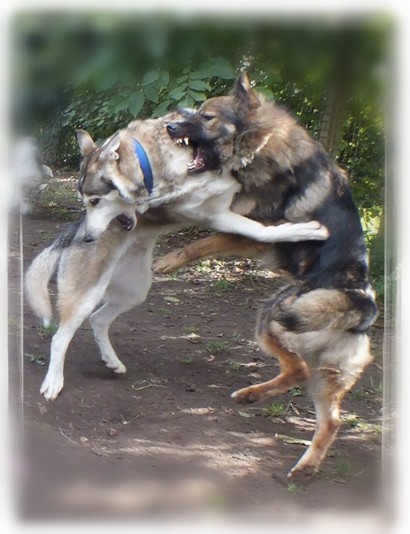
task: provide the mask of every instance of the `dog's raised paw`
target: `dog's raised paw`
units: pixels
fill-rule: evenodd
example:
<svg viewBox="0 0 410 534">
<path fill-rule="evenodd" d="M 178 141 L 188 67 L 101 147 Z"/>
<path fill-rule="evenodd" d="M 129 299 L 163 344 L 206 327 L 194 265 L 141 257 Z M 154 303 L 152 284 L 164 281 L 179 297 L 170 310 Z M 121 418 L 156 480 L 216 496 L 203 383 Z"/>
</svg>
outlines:
<svg viewBox="0 0 410 534">
<path fill-rule="evenodd" d="M 231 398 L 236 402 L 240 404 L 250 404 L 258 401 L 259 400 L 259 395 L 250 387 L 248 388 L 244 388 L 236 391 L 231 394 Z"/>
<path fill-rule="evenodd" d="M 169 265 L 168 262 L 163 260 L 163 258 L 161 258 L 153 264 L 153 272 L 157 274 L 167 274 L 168 272 Z"/>
<path fill-rule="evenodd" d="M 313 240 L 324 240 L 328 239 L 329 235 L 329 231 L 326 226 L 322 225 L 319 221 L 311 221 L 307 223 L 301 223 L 300 229 L 302 234 L 306 239 Z"/>
<path fill-rule="evenodd" d="M 165 256 L 164 258 L 161 258 L 154 263 L 153 268 L 154 273 L 159 274 L 167 274 L 172 272 L 177 268 L 171 260 Z"/>
</svg>

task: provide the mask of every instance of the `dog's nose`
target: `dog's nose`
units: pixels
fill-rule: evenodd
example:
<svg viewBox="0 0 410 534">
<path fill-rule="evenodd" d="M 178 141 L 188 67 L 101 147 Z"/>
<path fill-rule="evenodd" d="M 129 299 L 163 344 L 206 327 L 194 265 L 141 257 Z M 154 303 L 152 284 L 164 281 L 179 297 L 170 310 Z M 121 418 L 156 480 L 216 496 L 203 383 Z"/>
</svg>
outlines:
<svg viewBox="0 0 410 534">
<path fill-rule="evenodd" d="M 88 234 L 89 235 L 87 235 L 83 238 L 83 242 L 89 243 L 94 241 L 93 237 L 92 236 Z"/>
<path fill-rule="evenodd" d="M 177 130 L 177 125 L 174 123 L 168 123 L 166 127 L 168 132 L 172 134 L 176 132 Z"/>
</svg>

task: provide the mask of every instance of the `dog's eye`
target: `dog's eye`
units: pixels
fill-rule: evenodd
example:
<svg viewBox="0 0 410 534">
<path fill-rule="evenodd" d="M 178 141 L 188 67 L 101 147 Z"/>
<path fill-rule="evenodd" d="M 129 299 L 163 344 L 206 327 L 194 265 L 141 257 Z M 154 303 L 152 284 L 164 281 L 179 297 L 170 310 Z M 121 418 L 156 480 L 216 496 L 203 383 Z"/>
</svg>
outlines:
<svg viewBox="0 0 410 534">
<path fill-rule="evenodd" d="M 205 121 L 209 121 L 215 118 L 215 116 L 208 114 L 202 114 L 201 116 Z"/>
<path fill-rule="evenodd" d="M 92 206 L 96 206 L 100 201 L 100 199 L 99 198 L 95 198 L 95 199 L 90 200 L 90 203 Z"/>
</svg>

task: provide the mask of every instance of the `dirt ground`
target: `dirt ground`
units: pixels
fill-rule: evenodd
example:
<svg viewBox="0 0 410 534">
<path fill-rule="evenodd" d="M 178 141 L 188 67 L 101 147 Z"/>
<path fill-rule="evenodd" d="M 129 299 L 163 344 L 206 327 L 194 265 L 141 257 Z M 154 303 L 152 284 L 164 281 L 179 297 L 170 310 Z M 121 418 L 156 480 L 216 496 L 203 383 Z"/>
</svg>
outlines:
<svg viewBox="0 0 410 534">
<path fill-rule="evenodd" d="M 285 475 L 305 450 L 304 442 L 311 438 L 314 427 L 314 409 L 302 386 L 274 399 L 268 404 L 246 407 L 236 405 L 229 396 L 235 389 L 274 377 L 277 364 L 258 349 L 253 336 L 258 301 L 269 294 L 270 274 L 258 269 L 254 261 L 206 261 L 169 276 L 156 276 L 146 303 L 121 316 L 111 327 L 111 340 L 128 370 L 125 375 L 116 375 L 100 361 L 89 324 L 85 322 L 73 339 L 67 354 L 64 389 L 56 401 L 48 402 L 38 392 L 48 364 L 51 334 L 42 328 L 26 305 L 21 320 L 21 252 L 24 271 L 32 260 L 68 222 L 80 217 L 81 206 L 75 196 L 75 177 L 61 172 L 48 186 L 34 214 L 22 220 L 22 252 L 20 248 L 18 218 L 10 223 L 10 355 L 11 405 L 15 423 L 13 463 L 17 481 L 16 494 L 19 515 L 29 520 L 57 517 L 136 516 L 199 512 L 213 514 L 247 513 L 290 514 L 312 512 L 375 511 L 379 506 L 382 429 L 382 355 L 383 329 L 380 321 L 372 333 L 374 360 L 343 404 L 343 427 L 320 472 L 309 484 L 289 483 Z M 197 229 L 165 237 L 157 247 L 156 256 L 197 236 Z M 55 282 L 50 283 L 51 292 L 55 294 Z"/>
</svg>

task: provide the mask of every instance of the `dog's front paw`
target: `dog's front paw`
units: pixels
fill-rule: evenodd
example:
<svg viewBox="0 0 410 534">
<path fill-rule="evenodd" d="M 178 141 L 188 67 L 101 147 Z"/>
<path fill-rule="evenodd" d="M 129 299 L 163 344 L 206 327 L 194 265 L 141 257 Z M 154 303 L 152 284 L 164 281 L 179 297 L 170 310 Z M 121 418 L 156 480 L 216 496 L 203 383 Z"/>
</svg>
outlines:
<svg viewBox="0 0 410 534">
<path fill-rule="evenodd" d="M 306 223 L 285 223 L 277 227 L 281 232 L 281 240 L 284 241 L 296 242 L 308 240 L 326 240 L 329 236 L 329 232 L 327 228 L 317 221 L 311 221 Z"/>
<path fill-rule="evenodd" d="M 236 391 L 231 394 L 231 398 L 236 402 L 240 404 L 250 404 L 261 400 L 260 396 L 257 390 L 253 385 L 249 387 L 240 389 Z"/>
<path fill-rule="evenodd" d="M 301 467 L 296 466 L 290 470 L 290 471 L 287 476 L 288 479 L 291 480 L 297 479 L 301 481 L 306 481 L 312 478 L 313 475 L 317 472 L 317 468 L 314 466 L 310 465 L 307 465 L 303 466 L 299 466 Z"/>
<path fill-rule="evenodd" d="M 302 229 L 302 233 L 307 236 L 306 239 L 317 240 L 327 240 L 330 234 L 326 226 L 322 225 L 319 221 L 311 221 L 307 223 L 302 223 L 303 228 Z"/>
<path fill-rule="evenodd" d="M 113 370 L 115 373 L 120 374 L 125 374 L 127 370 L 125 365 L 116 357 L 117 358 L 111 357 L 102 357 L 103 362 L 105 363 L 108 368 Z"/>
<path fill-rule="evenodd" d="M 318 239 L 326 239 L 329 237 L 330 233 L 326 226 L 325 226 L 318 221 L 311 221 L 307 223 L 304 223 L 304 225 L 308 230 L 308 232 L 312 231 L 312 236 L 314 236 Z"/>
<path fill-rule="evenodd" d="M 153 269 L 154 273 L 159 274 L 168 274 L 173 272 L 185 263 L 185 257 L 181 251 L 172 251 L 164 256 L 158 260 L 153 264 Z"/>
<path fill-rule="evenodd" d="M 47 375 L 42 384 L 40 389 L 40 393 L 44 395 L 47 400 L 55 400 L 62 389 L 64 383 L 64 379 L 63 375 L 57 375 L 51 376 Z"/>
<path fill-rule="evenodd" d="M 258 237 L 258 240 L 265 242 L 296 242 L 310 240 L 326 240 L 329 236 L 329 232 L 327 228 L 316 221 L 312 221 L 305 223 L 283 223 L 277 226 L 266 226 Z"/>
</svg>

